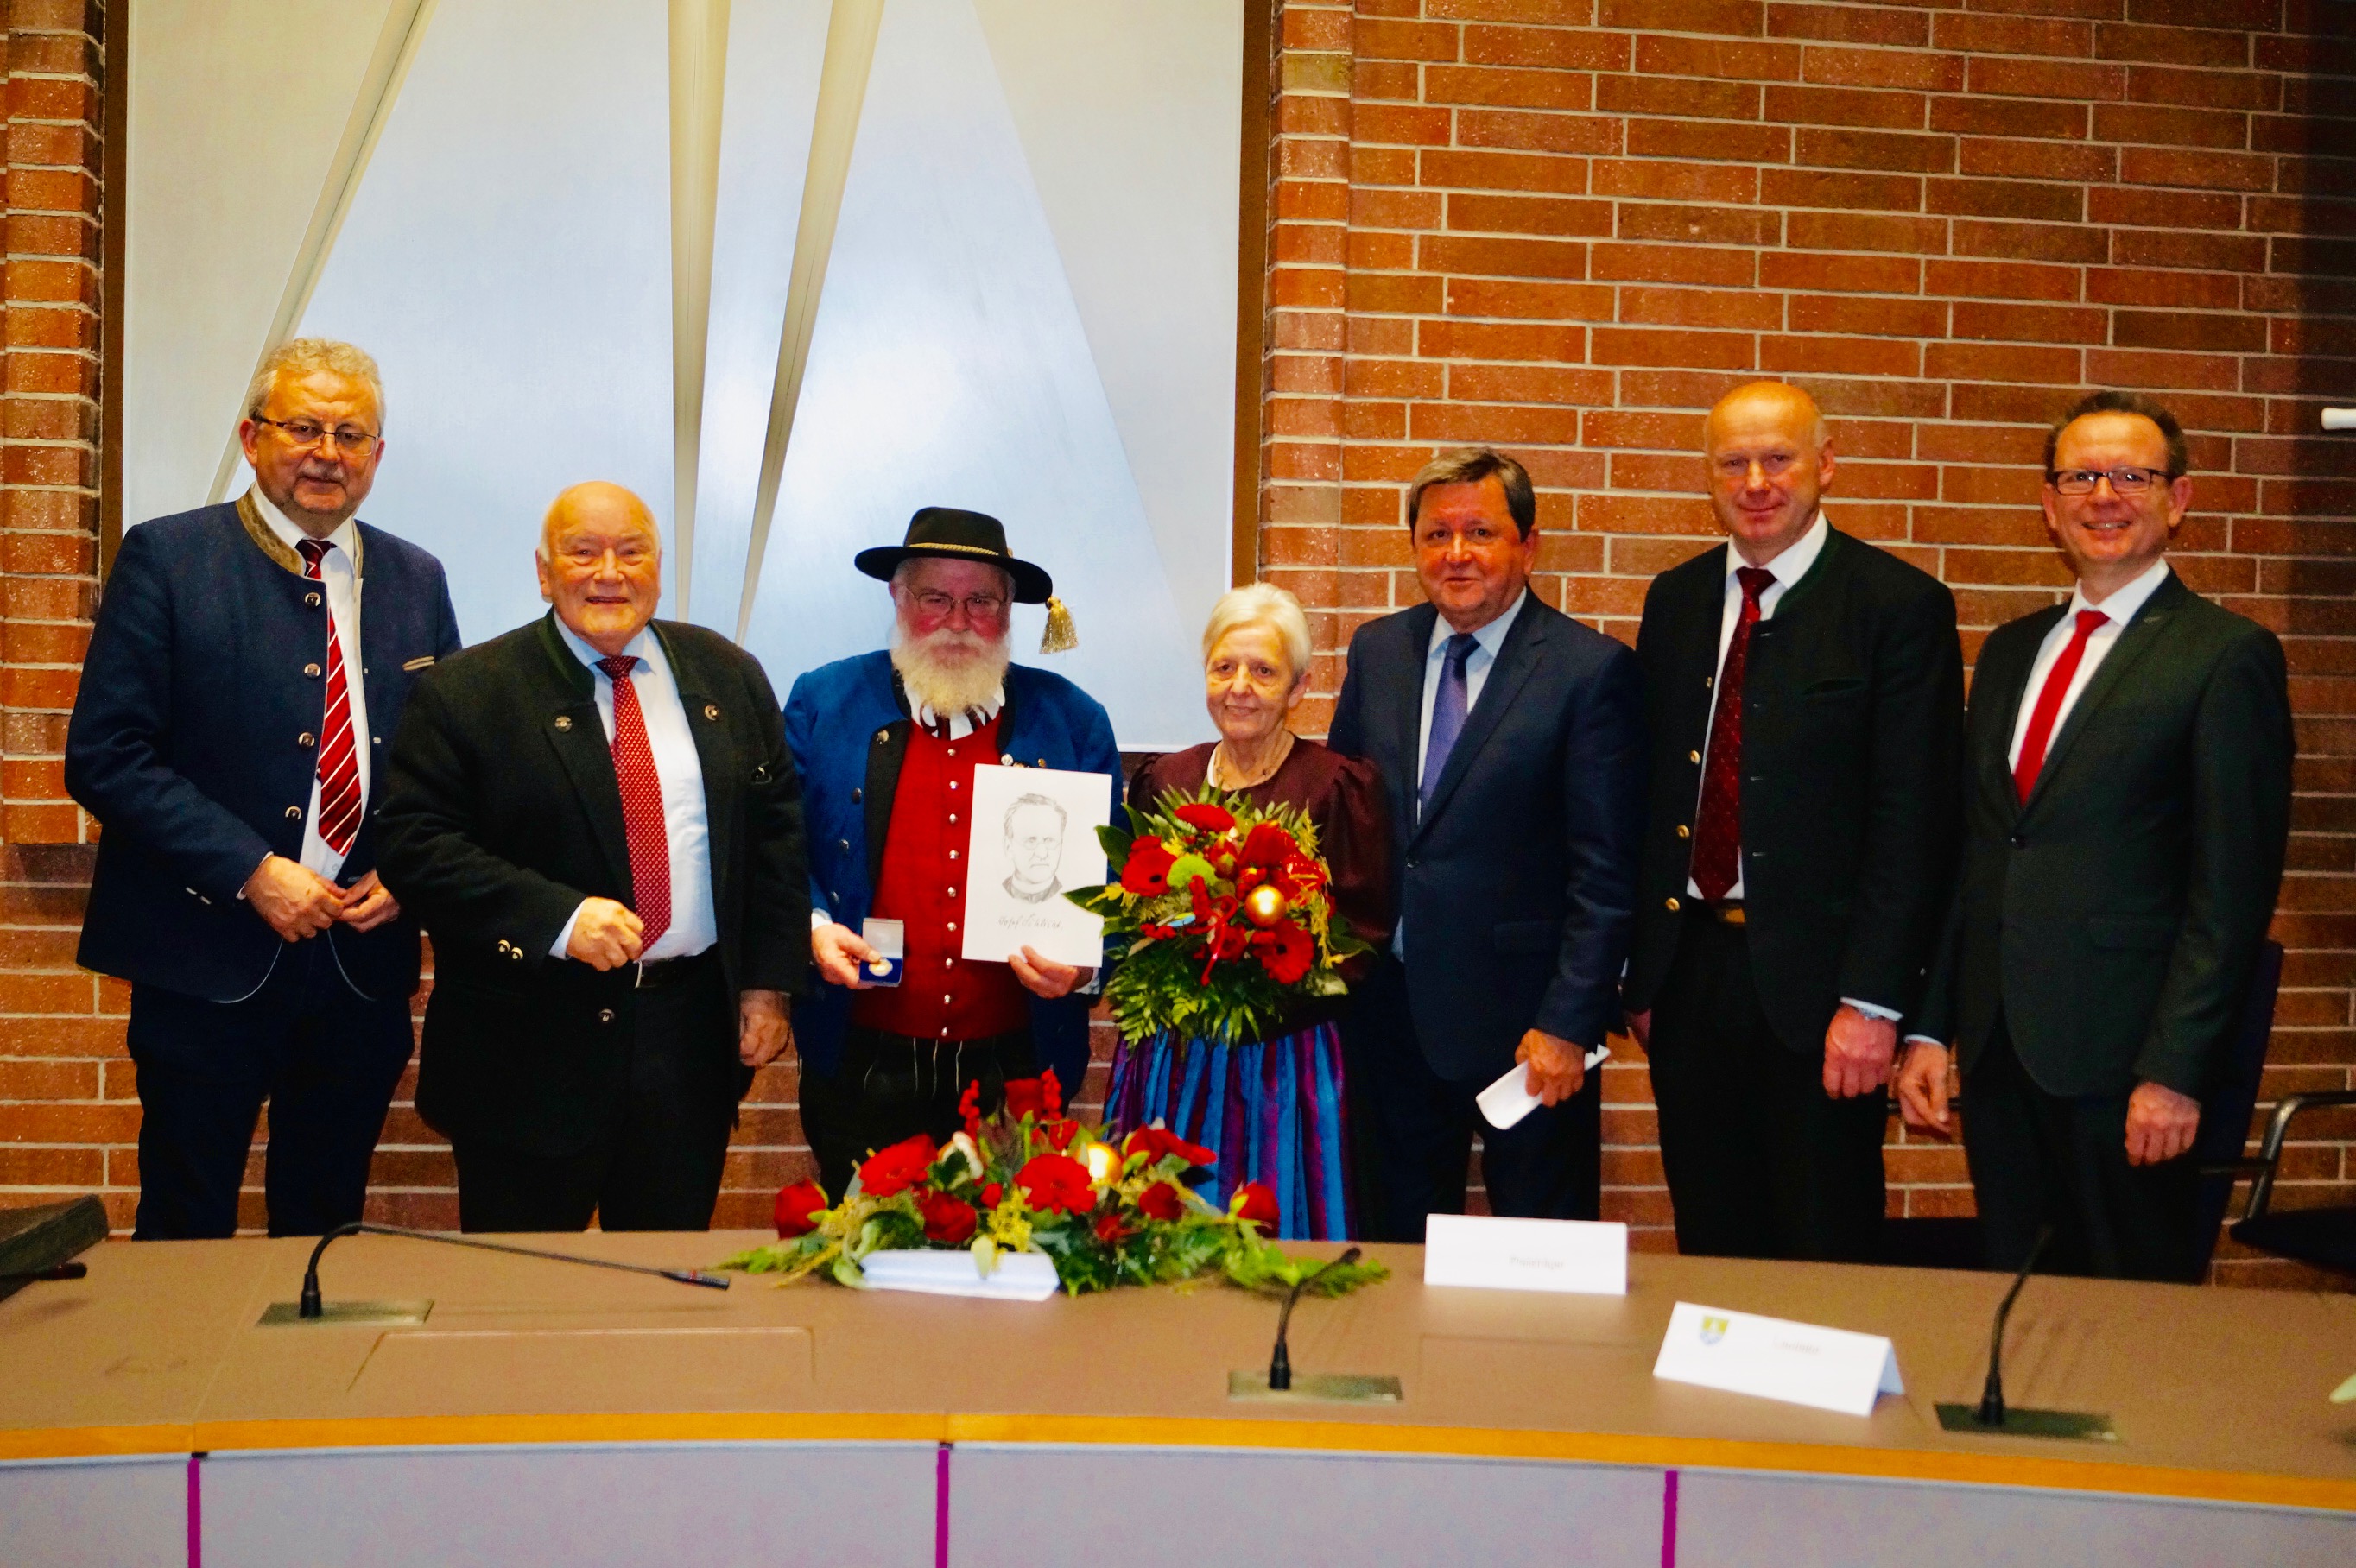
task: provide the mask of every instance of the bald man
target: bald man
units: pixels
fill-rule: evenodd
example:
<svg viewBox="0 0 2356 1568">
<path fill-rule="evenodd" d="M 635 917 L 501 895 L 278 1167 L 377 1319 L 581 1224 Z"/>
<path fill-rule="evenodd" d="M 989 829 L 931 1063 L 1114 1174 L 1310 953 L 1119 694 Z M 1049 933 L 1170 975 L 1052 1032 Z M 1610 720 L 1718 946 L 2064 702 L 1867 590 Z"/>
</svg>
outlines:
<svg viewBox="0 0 2356 1568">
<path fill-rule="evenodd" d="M 1820 503 L 1837 465 L 1821 414 L 1804 390 L 1762 381 L 1733 390 L 1708 413 L 1703 432 L 1707 490 L 1726 542 L 1657 577 L 1648 592 L 1636 648 L 1644 683 L 1653 770 L 1633 946 L 1623 993 L 1632 1030 L 1647 1050 L 1680 1251 L 1692 1253 L 1862 1262 L 1875 1257 L 1885 1198 L 1881 1153 L 1899 1019 L 1915 1007 L 1943 915 L 1957 838 L 1962 681 L 1954 603 L 1948 589 L 1920 570 L 1831 526 Z"/>
<path fill-rule="evenodd" d="M 549 615 L 443 662 L 413 695 L 393 745 L 381 820 L 383 879 L 433 937 L 437 976 L 423 1029 L 417 1105 L 425 1120 L 453 1141 L 464 1230 L 621 1229 L 701 1230 L 710 1223 L 737 1104 L 753 1075 L 788 1043 L 787 993 L 806 983 L 809 910 L 799 795 L 776 700 L 758 662 L 712 631 L 652 618 L 661 595 L 661 537 L 645 503 L 621 486 L 591 482 L 559 495 L 545 517 L 536 565 Z"/>
</svg>

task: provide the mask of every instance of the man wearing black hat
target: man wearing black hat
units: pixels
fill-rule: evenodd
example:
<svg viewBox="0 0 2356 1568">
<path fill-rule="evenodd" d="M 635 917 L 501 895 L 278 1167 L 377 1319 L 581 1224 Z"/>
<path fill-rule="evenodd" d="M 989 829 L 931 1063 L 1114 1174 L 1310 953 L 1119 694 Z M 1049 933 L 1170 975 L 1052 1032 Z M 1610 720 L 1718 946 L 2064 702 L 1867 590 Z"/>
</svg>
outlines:
<svg viewBox="0 0 2356 1568">
<path fill-rule="evenodd" d="M 943 1139 L 959 1125 L 958 1104 L 968 1083 L 980 1083 L 984 1110 L 994 1108 L 1003 1082 L 1053 1068 L 1067 1093 L 1077 1090 L 1087 1062 L 1088 970 L 1054 963 L 1025 948 L 1000 962 L 966 961 L 960 951 L 974 767 L 997 764 L 1103 773 L 1117 802 L 1122 775 L 1110 722 L 1102 706 L 1061 677 L 1010 663 L 1012 605 L 1047 604 L 1046 653 L 1072 645 L 1071 627 L 1044 571 L 1011 554 L 999 519 L 970 511 L 929 507 L 915 514 L 902 545 L 861 551 L 858 569 L 890 584 L 896 621 L 890 648 L 828 664 L 798 678 L 785 706 L 787 738 L 804 784 L 811 853 L 812 955 L 821 984 L 797 1017 L 803 1124 L 829 1197 L 840 1199 L 857 1163 L 871 1151 L 920 1132 Z M 869 917 L 903 923 L 902 982 L 874 983 L 875 951 L 861 934 Z"/>
</svg>

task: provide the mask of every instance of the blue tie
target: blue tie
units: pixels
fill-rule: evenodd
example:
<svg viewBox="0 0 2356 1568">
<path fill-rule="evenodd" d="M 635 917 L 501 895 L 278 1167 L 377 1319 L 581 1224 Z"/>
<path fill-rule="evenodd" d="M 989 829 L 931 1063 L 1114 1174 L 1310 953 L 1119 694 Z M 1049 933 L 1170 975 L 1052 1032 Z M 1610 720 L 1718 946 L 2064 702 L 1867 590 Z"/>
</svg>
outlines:
<svg viewBox="0 0 2356 1568">
<path fill-rule="evenodd" d="M 1478 644 L 1473 635 L 1461 633 L 1451 635 L 1444 645 L 1444 662 L 1433 706 L 1430 733 L 1419 796 L 1419 817 L 1428 810 L 1454 746 L 1463 728 L 1469 709 L 1466 662 Z"/>
</svg>

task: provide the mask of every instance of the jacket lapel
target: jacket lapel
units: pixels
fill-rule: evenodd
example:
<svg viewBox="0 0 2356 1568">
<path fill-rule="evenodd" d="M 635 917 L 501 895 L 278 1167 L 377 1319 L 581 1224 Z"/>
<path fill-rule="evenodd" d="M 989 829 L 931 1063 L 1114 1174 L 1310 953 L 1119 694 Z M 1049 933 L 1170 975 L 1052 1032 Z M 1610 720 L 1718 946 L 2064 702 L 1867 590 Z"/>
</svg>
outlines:
<svg viewBox="0 0 2356 1568">
<path fill-rule="evenodd" d="M 2091 716 L 2118 690 L 2131 670 L 2165 635 L 2181 596 L 2189 592 L 2172 571 L 2121 631 L 2117 640 L 2051 739 L 2028 800 L 2021 805 L 2024 816 L 2036 805 L 2066 759 L 2067 752 Z"/>
<path fill-rule="evenodd" d="M 1395 683 L 1390 691 L 1390 709 L 1384 719 L 1404 784 L 1400 800 L 1401 820 L 1407 830 L 1400 842 L 1412 837 L 1418 826 L 1417 797 L 1419 772 L 1421 710 L 1424 683 L 1427 678 L 1430 634 L 1438 617 L 1436 608 L 1427 603 L 1406 611 L 1402 632 L 1408 643 L 1408 678 Z"/>
<path fill-rule="evenodd" d="M 633 888 L 626 833 L 616 773 L 594 694 L 594 677 L 563 643 L 552 612 L 541 623 L 541 639 L 553 682 L 550 690 L 544 731 L 572 782 L 616 886 L 626 891 Z"/>
<path fill-rule="evenodd" d="M 2022 637 L 2026 656 L 2015 668 L 1989 671 L 1984 660 L 1974 677 L 1974 702 L 1979 700 L 1983 682 L 1989 682 L 1986 691 L 1990 700 L 2000 705 L 2000 718 L 1987 732 L 1992 745 L 1978 760 L 1987 786 L 1998 790 L 2012 807 L 2016 819 L 2021 808 L 2011 776 L 2010 746 L 2038 651 L 2055 620 L 2066 612 L 2066 604 L 2028 617 L 2037 623 L 2034 635 Z"/>
<path fill-rule="evenodd" d="M 1436 785 L 1430 805 L 1417 825 L 1417 836 L 1440 816 L 1479 752 L 1537 667 L 1547 635 L 1547 609 L 1533 592 L 1510 627 Z"/>
<path fill-rule="evenodd" d="M 668 659 L 699 760 L 706 805 L 708 862 L 717 899 L 723 873 L 734 864 L 733 853 L 734 812 L 739 784 L 739 763 L 723 708 L 711 693 L 716 684 L 702 666 L 665 633 L 660 622 L 651 627 Z"/>
</svg>

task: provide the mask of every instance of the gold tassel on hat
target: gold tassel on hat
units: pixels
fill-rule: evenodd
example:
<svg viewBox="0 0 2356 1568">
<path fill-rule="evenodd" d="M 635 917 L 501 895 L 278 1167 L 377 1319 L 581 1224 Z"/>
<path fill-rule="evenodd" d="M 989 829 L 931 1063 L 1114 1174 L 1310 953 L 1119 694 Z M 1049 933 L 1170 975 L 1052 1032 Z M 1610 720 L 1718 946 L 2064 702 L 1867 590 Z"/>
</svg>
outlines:
<svg viewBox="0 0 2356 1568">
<path fill-rule="evenodd" d="M 1045 603 L 1046 617 L 1040 649 L 1042 655 L 1050 655 L 1069 650 L 1076 646 L 1078 640 L 1071 614 L 1060 598 L 1050 595 Z"/>
</svg>

